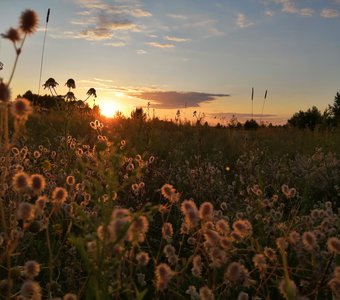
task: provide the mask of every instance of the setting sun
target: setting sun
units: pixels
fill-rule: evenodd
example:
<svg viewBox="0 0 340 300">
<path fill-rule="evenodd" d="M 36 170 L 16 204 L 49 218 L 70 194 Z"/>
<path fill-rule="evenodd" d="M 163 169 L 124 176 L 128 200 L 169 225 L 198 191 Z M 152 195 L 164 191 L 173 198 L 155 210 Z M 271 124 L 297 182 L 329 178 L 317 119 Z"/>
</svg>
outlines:
<svg viewBox="0 0 340 300">
<path fill-rule="evenodd" d="M 106 117 L 113 117 L 117 110 L 117 108 L 115 104 L 111 101 L 105 101 L 107 102 L 103 102 L 100 104 L 99 105 L 102 116 L 103 114 Z"/>
</svg>

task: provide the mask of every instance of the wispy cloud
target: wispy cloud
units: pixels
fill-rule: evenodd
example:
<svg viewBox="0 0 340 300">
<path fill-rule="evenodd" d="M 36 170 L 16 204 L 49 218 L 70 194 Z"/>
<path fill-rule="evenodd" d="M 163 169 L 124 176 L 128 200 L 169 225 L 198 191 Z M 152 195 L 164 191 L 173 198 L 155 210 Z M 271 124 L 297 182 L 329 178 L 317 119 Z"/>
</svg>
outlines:
<svg viewBox="0 0 340 300">
<path fill-rule="evenodd" d="M 315 11 L 313 9 L 309 8 L 303 8 L 299 10 L 299 14 L 302 16 L 310 16 L 314 15 Z"/>
<path fill-rule="evenodd" d="M 130 97 L 131 96 L 152 102 L 152 107 L 160 109 L 174 109 L 186 107 L 198 107 L 202 103 L 208 103 L 222 97 L 227 97 L 231 95 L 227 94 L 216 94 L 197 92 L 189 92 L 167 91 L 139 91 L 137 92 L 130 93 Z"/>
<path fill-rule="evenodd" d="M 142 55 L 147 53 L 148 52 L 142 49 L 140 49 L 135 52 L 139 55 Z"/>
<path fill-rule="evenodd" d="M 81 27 L 78 31 L 73 31 L 73 38 L 79 38 L 94 41 L 107 40 L 116 38 L 115 33 L 116 31 L 135 32 L 141 32 L 141 27 L 136 22 L 136 18 L 150 17 L 151 13 L 145 10 L 139 2 L 140 1 L 127 1 L 116 3 L 107 3 L 102 0 L 74 0 L 82 10 L 77 13 L 79 17 L 76 19 L 71 21 L 72 24 Z M 122 41 L 112 41 L 112 46 L 118 45 L 122 46 Z M 63 35 L 67 38 L 67 34 Z"/>
<path fill-rule="evenodd" d="M 158 48 L 166 49 L 169 48 L 174 48 L 175 46 L 175 45 L 168 43 L 151 42 L 150 42 L 148 44 L 153 47 Z"/>
<path fill-rule="evenodd" d="M 186 42 L 191 40 L 187 38 L 183 38 L 171 36 L 166 36 L 165 39 L 169 41 L 178 42 Z"/>
<path fill-rule="evenodd" d="M 124 42 L 112 42 L 108 43 L 104 43 L 104 45 L 114 47 L 122 47 L 126 45 L 126 43 Z"/>
<path fill-rule="evenodd" d="M 249 21 L 244 14 L 240 13 L 239 13 L 236 20 L 236 25 L 241 28 L 244 28 L 249 27 L 253 25 L 254 25 L 254 23 Z"/>
<path fill-rule="evenodd" d="M 296 5 L 294 0 L 272 0 L 276 3 L 280 5 L 281 5 L 281 11 L 286 13 L 297 14 L 303 16 L 310 16 L 314 15 L 315 11 L 311 8 L 307 7 L 303 8 L 298 8 Z"/>
<path fill-rule="evenodd" d="M 333 9 L 323 9 L 320 14 L 322 17 L 327 18 L 335 18 L 340 16 L 340 14 L 339 10 Z"/>
<path fill-rule="evenodd" d="M 168 14 L 168 17 L 179 20 L 187 20 L 188 18 L 188 16 L 179 14 Z"/>
</svg>

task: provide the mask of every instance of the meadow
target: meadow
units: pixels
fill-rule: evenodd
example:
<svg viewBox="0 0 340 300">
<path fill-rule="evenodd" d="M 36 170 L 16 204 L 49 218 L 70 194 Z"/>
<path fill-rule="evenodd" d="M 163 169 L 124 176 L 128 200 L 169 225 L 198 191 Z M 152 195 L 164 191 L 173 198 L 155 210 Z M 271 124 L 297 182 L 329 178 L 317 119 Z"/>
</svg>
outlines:
<svg viewBox="0 0 340 300">
<path fill-rule="evenodd" d="M 0 82 L 1 115 L 0 174 L 0 299 L 203 299 L 340 299 L 340 209 L 340 129 L 324 130 L 301 130 L 284 127 L 262 128 L 255 130 L 210 127 L 197 123 L 175 123 L 140 117 L 106 119 L 96 110 L 87 110 L 66 100 L 53 109 L 43 110 L 39 105 L 22 98 L 11 100 L 9 92 L 10 79 L 8 83 Z M 26 34 L 32 33 L 32 14 L 29 10 L 22 15 L 21 30 Z M 18 42 L 13 34 L 6 33 L 14 44 Z"/>
</svg>

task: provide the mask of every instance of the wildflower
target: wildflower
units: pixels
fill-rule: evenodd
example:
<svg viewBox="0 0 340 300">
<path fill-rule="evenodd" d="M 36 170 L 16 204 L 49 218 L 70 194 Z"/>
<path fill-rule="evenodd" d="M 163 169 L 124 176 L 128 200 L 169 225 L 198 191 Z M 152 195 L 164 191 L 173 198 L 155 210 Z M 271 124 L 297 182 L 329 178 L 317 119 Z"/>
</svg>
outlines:
<svg viewBox="0 0 340 300">
<path fill-rule="evenodd" d="M 276 260 L 276 256 L 275 252 L 272 248 L 268 247 L 265 247 L 264 251 L 264 255 L 271 261 L 275 261 Z"/>
<path fill-rule="evenodd" d="M 229 281 L 234 282 L 235 282 L 241 279 L 243 272 L 243 270 L 244 266 L 238 262 L 233 262 L 229 264 L 226 271 L 225 276 Z"/>
<path fill-rule="evenodd" d="M 57 187 L 53 190 L 52 194 L 52 198 L 56 203 L 63 204 L 66 200 L 68 196 L 68 193 L 66 189 L 62 187 Z"/>
<path fill-rule="evenodd" d="M 316 248 L 317 244 L 317 241 L 315 236 L 314 233 L 310 232 L 304 232 L 303 237 L 302 235 L 302 240 L 303 244 L 308 251 L 312 251 Z"/>
<path fill-rule="evenodd" d="M 75 294 L 71 293 L 68 293 L 63 296 L 63 300 L 77 300 L 77 296 Z"/>
<path fill-rule="evenodd" d="M 33 152 L 33 155 L 35 159 L 38 159 L 41 155 L 41 153 L 40 152 L 36 150 L 36 151 Z"/>
<path fill-rule="evenodd" d="M 211 220 L 213 217 L 214 210 L 213 205 L 209 202 L 205 202 L 201 204 L 199 210 L 199 215 L 201 219 L 206 220 Z"/>
<path fill-rule="evenodd" d="M 208 254 L 212 262 L 211 265 L 213 267 L 218 268 L 225 262 L 226 258 L 226 252 L 222 249 L 219 247 L 211 247 L 209 250 Z"/>
<path fill-rule="evenodd" d="M 150 164 L 154 162 L 155 158 L 154 156 L 150 156 L 148 161 L 149 163 Z"/>
<path fill-rule="evenodd" d="M 246 237 L 250 235 L 252 231 L 252 227 L 251 223 L 247 220 L 238 220 L 234 222 L 232 226 L 235 231 L 242 237 Z"/>
<path fill-rule="evenodd" d="M 189 237 L 187 241 L 188 244 L 191 245 L 195 245 L 196 243 L 196 239 L 193 237 Z"/>
<path fill-rule="evenodd" d="M 184 221 L 181 225 L 180 232 L 182 234 L 189 234 L 190 230 L 190 229 L 189 225 L 185 222 Z"/>
<path fill-rule="evenodd" d="M 220 240 L 221 247 L 226 250 L 230 248 L 232 244 L 232 239 L 229 237 L 222 237 Z"/>
<path fill-rule="evenodd" d="M 279 250 L 282 251 L 286 249 L 288 245 L 285 238 L 281 237 L 280 237 L 276 239 L 276 245 Z"/>
<path fill-rule="evenodd" d="M 20 27 L 22 31 L 26 34 L 31 34 L 36 31 L 36 30 L 38 26 L 38 16 L 35 11 L 31 10 L 27 10 L 23 12 L 20 18 Z"/>
<path fill-rule="evenodd" d="M 40 285 L 36 282 L 31 280 L 26 280 L 22 285 L 20 291 L 20 295 L 29 299 L 34 300 L 40 300 L 41 298 L 41 289 Z"/>
<path fill-rule="evenodd" d="M 45 189 L 46 183 L 45 179 L 42 175 L 38 174 L 35 174 L 31 175 L 31 188 L 33 191 L 34 192 L 38 194 L 43 190 Z"/>
<path fill-rule="evenodd" d="M 253 261 L 254 265 L 261 273 L 265 271 L 267 267 L 266 260 L 265 261 L 265 256 L 262 254 L 257 254 L 253 257 Z"/>
<path fill-rule="evenodd" d="M 171 223 L 167 222 L 168 223 L 164 223 L 164 225 L 162 227 L 162 237 L 166 240 L 170 240 L 173 235 L 173 228 Z"/>
<path fill-rule="evenodd" d="M 139 242 L 143 242 L 145 239 L 145 234 L 148 230 L 149 228 L 149 224 L 148 219 L 144 216 L 140 216 L 133 222 L 129 229 L 132 238 L 139 241 Z"/>
<path fill-rule="evenodd" d="M 213 293 L 208 287 L 204 286 L 205 287 L 201 287 L 199 291 L 200 299 L 203 300 L 214 300 L 214 295 Z"/>
<path fill-rule="evenodd" d="M 168 261 L 170 265 L 176 265 L 178 262 L 178 256 L 176 255 L 172 255 L 168 257 Z"/>
<path fill-rule="evenodd" d="M 209 246 L 214 247 L 218 247 L 220 244 L 220 237 L 218 233 L 216 231 L 208 229 L 204 234 L 205 239 Z"/>
<path fill-rule="evenodd" d="M 36 212 L 41 213 L 44 209 L 48 200 L 46 197 L 47 196 L 39 196 L 37 200 L 35 200 L 35 208 Z"/>
<path fill-rule="evenodd" d="M 299 233 L 295 231 L 293 231 L 289 233 L 288 238 L 288 242 L 293 245 L 295 245 L 300 241 L 300 237 L 301 238 Z"/>
<path fill-rule="evenodd" d="M 74 79 L 71 78 L 70 80 L 69 78 L 65 84 L 69 89 L 75 89 L 76 87 Z"/>
<path fill-rule="evenodd" d="M 161 193 L 165 199 L 166 199 L 171 203 L 176 202 L 180 199 L 179 198 L 174 187 L 172 185 L 168 184 L 164 184 L 161 189 Z"/>
<path fill-rule="evenodd" d="M 195 277 L 201 277 L 202 267 L 202 260 L 200 255 L 196 255 L 193 259 L 193 268 L 191 269 L 192 273 Z"/>
<path fill-rule="evenodd" d="M 199 220 L 198 211 L 196 204 L 191 200 L 184 200 L 181 206 L 181 210 L 185 218 L 186 223 L 191 227 L 196 227 L 198 223 Z"/>
<path fill-rule="evenodd" d="M 11 111 L 14 117 L 18 118 L 19 119 L 26 119 L 32 112 L 32 108 L 30 103 L 27 99 L 23 98 L 17 98 L 13 103 L 12 101 Z"/>
<path fill-rule="evenodd" d="M 67 176 L 66 180 L 66 184 L 70 186 L 73 186 L 75 184 L 75 180 L 74 176 L 70 175 L 71 176 Z"/>
<path fill-rule="evenodd" d="M 162 291 L 166 290 L 171 279 L 174 275 L 175 274 L 167 264 L 163 263 L 160 263 L 155 269 L 156 284 L 156 288 L 161 291 Z"/>
<path fill-rule="evenodd" d="M 171 256 L 175 255 L 176 249 L 171 245 L 166 245 L 163 250 L 163 251 L 167 258 Z"/>
<path fill-rule="evenodd" d="M 20 35 L 18 29 L 13 28 L 11 27 L 5 34 L 1 34 L 1 35 L 3 38 L 8 39 L 12 42 L 15 43 L 19 41 L 20 41 Z"/>
<path fill-rule="evenodd" d="M 340 298 L 340 278 L 334 277 L 336 278 L 332 278 L 328 283 L 328 285 L 334 294 L 335 298 L 336 299 Z"/>
<path fill-rule="evenodd" d="M 248 300 L 249 298 L 249 297 L 248 293 L 246 293 L 242 291 L 241 291 L 238 296 L 237 300 Z"/>
<path fill-rule="evenodd" d="M 141 251 L 143 252 L 139 252 L 136 256 L 136 259 L 138 263 L 139 264 L 143 266 L 146 266 L 148 263 L 150 259 L 149 254 L 147 252 Z"/>
<path fill-rule="evenodd" d="M 90 96 L 94 96 L 96 98 L 97 97 L 96 92 L 97 91 L 93 88 L 90 88 L 87 92 L 87 95 Z"/>
<path fill-rule="evenodd" d="M 195 286 L 191 285 L 190 285 L 186 291 L 186 295 L 187 294 L 191 296 L 191 299 L 199 299 L 199 295 L 198 294 Z"/>
<path fill-rule="evenodd" d="M 15 174 L 12 180 L 13 187 L 14 191 L 21 193 L 29 189 L 31 185 L 31 178 L 24 172 L 19 172 Z"/>
<path fill-rule="evenodd" d="M 34 279 L 34 277 L 38 276 L 38 275 L 40 271 L 40 264 L 35 261 L 27 261 L 25 264 L 24 269 L 24 273 L 26 278 L 30 279 Z"/>
<path fill-rule="evenodd" d="M 229 233 L 230 229 L 229 224 L 226 220 L 222 219 L 220 219 L 220 220 L 216 222 L 216 229 L 219 233 L 224 234 L 225 234 Z"/>
<path fill-rule="evenodd" d="M 327 243 L 328 251 L 339 255 L 340 253 L 340 239 L 336 237 L 332 237 L 328 239 Z"/>
<path fill-rule="evenodd" d="M 17 213 L 17 217 L 19 220 L 28 221 L 32 220 L 35 216 L 35 209 L 33 205 L 27 202 L 21 202 L 18 207 Z"/>
</svg>

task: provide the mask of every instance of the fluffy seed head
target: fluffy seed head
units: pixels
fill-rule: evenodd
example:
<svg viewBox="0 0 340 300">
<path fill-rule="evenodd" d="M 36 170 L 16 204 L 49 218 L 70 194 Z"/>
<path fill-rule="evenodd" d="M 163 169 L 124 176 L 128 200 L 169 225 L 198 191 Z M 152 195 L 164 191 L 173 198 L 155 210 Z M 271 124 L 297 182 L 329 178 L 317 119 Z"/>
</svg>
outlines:
<svg viewBox="0 0 340 300">
<path fill-rule="evenodd" d="M 229 281 L 234 282 L 239 281 L 243 274 L 243 265 L 238 262 L 233 262 L 229 264 L 226 271 L 225 276 Z"/>
<path fill-rule="evenodd" d="M 265 256 L 262 254 L 256 254 L 253 258 L 253 262 L 255 267 L 260 271 L 258 272 L 264 272 L 266 270 L 267 266 Z"/>
<path fill-rule="evenodd" d="M 173 227 L 171 223 L 167 222 L 163 224 L 162 229 L 162 237 L 166 240 L 168 240 L 172 238 L 173 234 Z"/>
<path fill-rule="evenodd" d="M 216 231 L 208 229 L 205 233 L 204 236 L 207 243 L 212 247 L 216 247 L 220 246 L 220 239 L 221 239 L 219 235 Z"/>
<path fill-rule="evenodd" d="M 32 108 L 30 103 L 27 99 L 23 98 L 18 98 L 13 102 L 11 104 L 11 111 L 13 116 L 19 119 L 27 119 L 27 118 L 32 112 Z"/>
<path fill-rule="evenodd" d="M 66 200 L 68 196 L 68 193 L 66 189 L 62 187 L 57 187 L 53 190 L 52 195 L 52 199 L 56 202 L 60 204 L 64 203 Z"/>
<path fill-rule="evenodd" d="M 252 227 L 251 223 L 247 220 L 238 220 L 234 222 L 232 226 L 235 231 L 242 237 L 246 237 L 250 235 L 252 231 Z"/>
<path fill-rule="evenodd" d="M 168 257 L 175 255 L 176 251 L 176 250 L 173 246 L 168 244 L 168 245 L 165 246 L 163 250 L 163 251 L 167 258 Z"/>
<path fill-rule="evenodd" d="M 275 252 L 272 248 L 268 247 L 265 247 L 264 251 L 264 255 L 271 261 L 275 261 L 276 260 L 276 256 Z"/>
<path fill-rule="evenodd" d="M 164 263 L 160 263 L 155 269 L 156 288 L 161 291 L 162 291 L 166 290 L 171 279 L 174 275 L 174 273 L 168 265 Z"/>
<path fill-rule="evenodd" d="M 18 30 L 18 29 L 13 28 L 11 27 L 5 34 L 1 34 L 1 35 L 3 38 L 8 39 L 12 42 L 15 43 L 19 41 L 20 41 L 20 34 Z"/>
<path fill-rule="evenodd" d="M 40 285 L 36 282 L 31 280 L 26 280 L 21 287 L 20 291 L 20 295 L 27 298 L 28 299 L 36 300 L 40 300 L 41 298 L 41 289 Z"/>
<path fill-rule="evenodd" d="M 205 202 L 201 204 L 199 210 L 199 217 L 204 220 L 210 220 L 212 219 L 214 214 L 214 210 L 213 205 L 209 202 Z"/>
<path fill-rule="evenodd" d="M 31 189 L 37 194 L 38 194 L 45 189 L 46 183 L 45 179 L 42 175 L 38 174 L 35 174 L 31 175 Z"/>
<path fill-rule="evenodd" d="M 14 191 L 21 193 L 26 191 L 30 188 L 31 184 L 31 180 L 27 173 L 23 172 L 19 172 L 15 174 L 12 180 L 13 187 Z"/>
<path fill-rule="evenodd" d="M 336 237 L 332 237 L 328 239 L 327 244 L 327 245 L 329 252 L 331 252 L 339 255 L 340 253 L 340 239 Z"/>
<path fill-rule="evenodd" d="M 39 274 L 40 270 L 40 266 L 38 262 L 34 261 L 27 261 L 25 264 L 24 269 L 24 273 L 26 278 L 30 279 L 34 279 Z"/>
<path fill-rule="evenodd" d="M 302 237 L 302 241 L 304 246 L 308 251 L 312 251 L 316 248 L 317 244 L 317 241 L 314 233 L 312 232 L 304 232 L 303 236 Z"/>
<path fill-rule="evenodd" d="M 181 210 L 184 216 L 185 216 L 185 220 L 189 227 L 196 227 L 198 223 L 199 219 L 199 216 L 197 207 L 194 201 L 190 200 L 185 200 L 182 202 L 181 209 Z"/>
<path fill-rule="evenodd" d="M 39 22 L 37 13 L 35 11 L 31 10 L 27 9 L 29 10 L 24 11 L 21 16 L 20 19 L 20 27 L 23 32 L 27 34 L 31 34 L 35 32 L 38 26 L 38 22 Z"/>
<path fill-rule="evenodd" d="M 70 186 L 73 186 L 75 184 L 75 180 L 74 176 L 70 175 L 71 176 L 67 176 L 66 180 L 66 184 Z"/>
<path fill-rule="evenodd" d="M 147 252 L 141 251 L 143 252 L 139 252 L 136 256 L 136 259 L 138 263 L 139 264 L 143 266 L 146 266 L 148 263 L 150 259 L 149 254 Z"/>
<path fill-rule="evenodd" d="M 28 221 L 34 219 L 35 215 L 35 210 L 33 205 L 27 202 L 21 202 L 18 207 L 17 213 L 17 217 L 19 220 Z"/>
<path fill-rule="evenodd" d="M 200 299 L 203 300 L 214 300 L 214 295 L 212 291 L 206 286 L 202 287 L 201 287 L 199 291 Z"/>
<path fill-rule="evenodd" d="M 224 235 L 229 233 L 230 229 L 229 224 L 226 220 L 222 219 L 220 219 L 220 220 L 216 222 L 216 230 L 220 233 Z"/>
<path fill-rule="evenodd" d="M 71 293 L 68 293 L 63 296 L 63 300 L 77 300 L 77 296 L 75 294 Z"/>
</svg>

